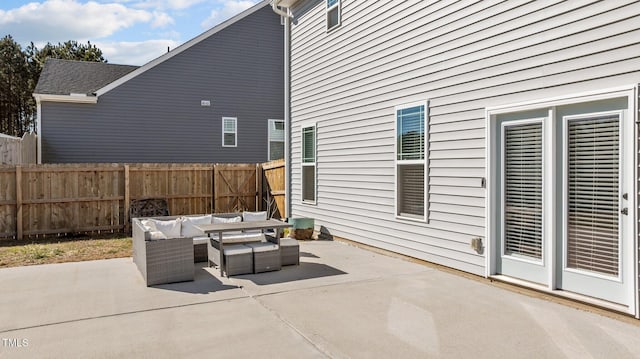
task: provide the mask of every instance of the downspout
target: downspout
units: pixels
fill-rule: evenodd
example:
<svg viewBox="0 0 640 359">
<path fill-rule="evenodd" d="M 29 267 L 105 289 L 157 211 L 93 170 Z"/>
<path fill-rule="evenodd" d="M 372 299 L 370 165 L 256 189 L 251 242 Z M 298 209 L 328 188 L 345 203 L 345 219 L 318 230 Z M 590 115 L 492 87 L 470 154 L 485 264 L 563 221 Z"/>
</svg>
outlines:
<svg viewBox="0 0 640 359">
<path fill-rule="evenodd" d="M 290 101 L 290 30 L 292 14 L 288 8 L 282 9 L 279 6 L 282 0 L 272 0 L 271 5 L 273 11 L 284 18 L 284 112 L 285 134 L 285 213 L 287 217 L 291 217 L 292 200 L 291 199 L 291 124 Z"/>
<path fill-rule="evenodd" d="M 36 136 L 37 141 L 36 146 L 36 158 L 37 156 L 36 163 L 38 164 L 42 164 L 42 131 L 41 116 L 42 118 L 41 111 L 41 100 L 39 95 L 33 95 L 36 101 L 36 105 L 37 110 L 36 115 L 36 132 L 37 138 Z"/>
</svg>

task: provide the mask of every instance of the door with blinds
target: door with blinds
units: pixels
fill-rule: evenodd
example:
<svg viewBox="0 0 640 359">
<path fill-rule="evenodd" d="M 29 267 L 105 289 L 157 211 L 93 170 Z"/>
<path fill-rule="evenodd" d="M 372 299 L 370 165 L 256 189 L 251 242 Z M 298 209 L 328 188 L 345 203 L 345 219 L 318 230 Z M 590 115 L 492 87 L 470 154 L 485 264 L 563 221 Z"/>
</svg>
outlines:
<svg viewBox="0 0 640 359">
<path fill-rule="evenodd" d="M 627 234 L 629 194 L 626 171 L 633 171 L 633 164 L 624 156 L 626 142 L 623 135 L 625 131 L 622 111 L 568 116 L 563 117 L 563 197 L 562 239 L 558 244 L 558 252 L 562 254 L 562 270 L 558 277 L 558 288 L 595 297 L 618 303 L 625 303 L 630 275 L 624 268 L 625 261 L 629 261 L 623 254 L 624 242 L 630 240 Z M 633 132 L 630 128 L 627 133 Z"/>
<path fill-rule="evenodd" d="M 551 289 L 560 289 L 625 305 L 629 305 L 633 286 L 633 223 L 629 213 L 633 202 L 630 197 L 633 191 L 633 122 L 624 120 L 625 110 L 617 111 L 580 113 L 580 106 L 557 107 L 557 116 L 529 119 L 514 119 L 501 122 L 499 155 L 500 169 L 500 210 L 497 273 L 545 286 Z M 553 141 L 553 146 L 546 146 L 547 141 Z"/>
<path fill-rule="evenodd" d="M 548 280 L 548 260 L 545 256 L 544 220 L 543 205 L 545 200 L 543 191 L 544 171 L 544 124 L 546 119 L 540 118 L 503 122 L 501 128 L 501 214 L 499 250 L 499 258 L 498 265 L 502 274 L 544 285 Z"/>
</svg>

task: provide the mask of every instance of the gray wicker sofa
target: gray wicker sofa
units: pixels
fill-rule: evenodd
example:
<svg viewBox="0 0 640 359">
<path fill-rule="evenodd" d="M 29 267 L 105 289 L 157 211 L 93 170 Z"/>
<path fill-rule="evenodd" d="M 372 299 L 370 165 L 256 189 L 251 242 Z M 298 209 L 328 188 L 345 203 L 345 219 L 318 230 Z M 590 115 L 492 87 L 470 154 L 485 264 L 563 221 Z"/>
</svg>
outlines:
<svg viewBox="0 0 640 359">
<path fill-rule="evenodd" d="M 218 265 L 219 253 L 207 236 L 194 229 L 198 221 L 206 220 L 206 216 L 213 222 L 213 217 L 227 219 L 237 217 L 243 218 L 243 213 L 223 213 L 219 214 L 149 217 L 132 219 L 133 243 L 133 259 L 148 286 L 174 282 L 194 280 L 194 262 L 206 262 L 210 265 Z M 284 264 L 299 264 L 299 250 L 294 253 L 287 249 L 285 252 L 290 259 L 285 259 Z M 177 227 L 173 227 L 166 231 L 150 227 L 148 220 L 153 220 L 154 224 L 162 223 L 162 225 L 175 222 Z M 263 241 L 270 240 L 275 243 L 279 241 L 259 233 Z M 255 232 L 243 234 L 249 237 L 256 236 Z M 186 221 L 191 224 L 185 225 Z M 158 238 L 158 234 L 163 235 Z"/>
<path fill-rule="evenodd" d="M 190 238 L 171 238 L 164 240 L 152 240 L 150 232 L 141 223 L 139 219 L 135 218 L 132 221 L 133 243 L 133 260 L 143 277 L 147 286 L 176 282 L 187 281 L 192 281 L 194 278 L 194 259 L 193 240 Z"/>
</svg>

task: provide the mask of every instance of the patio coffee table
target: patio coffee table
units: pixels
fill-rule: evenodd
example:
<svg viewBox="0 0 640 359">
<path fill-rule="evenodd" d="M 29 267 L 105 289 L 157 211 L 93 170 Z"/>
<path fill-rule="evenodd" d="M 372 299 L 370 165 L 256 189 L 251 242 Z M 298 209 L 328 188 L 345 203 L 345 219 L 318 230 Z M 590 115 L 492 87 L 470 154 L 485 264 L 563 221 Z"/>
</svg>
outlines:
<svg viewBox="0 0 640 359">
<path fill-rule="evenodd" d="M 221 277 L 226 270 L 223 259 L 224 253 L 224 244 L 237 244 L 259 242 L 259 239 L 249 237 L 245 238 L 241 237 L 226 238 L 222 237 L 224 232 L 232 232 L 257 230 L 274 229 L 278 246 L 280 243 L 280 234 L 282 229 L 292 227 L 291 224 L 275 219 L 268 219 L 268 220 L 231 223 L 223 223 L 198 225 L 197 227 L 210 237 L 210 240 L 217 242 L 219 247 L 219 263 Z M 218 236 L 214 236 L 217 232 Z"/>
</svg>

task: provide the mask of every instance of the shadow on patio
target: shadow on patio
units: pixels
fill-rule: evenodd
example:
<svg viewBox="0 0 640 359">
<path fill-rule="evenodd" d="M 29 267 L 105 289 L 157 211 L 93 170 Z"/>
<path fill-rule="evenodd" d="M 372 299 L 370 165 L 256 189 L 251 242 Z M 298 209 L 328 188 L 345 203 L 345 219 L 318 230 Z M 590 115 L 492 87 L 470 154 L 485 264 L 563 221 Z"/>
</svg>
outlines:
<svg viewBox="0 0 640 359">
<path fill-rule="evenodd" d="M 347 274 L 346 272 L 324 264 L 306 262 L 302 262 L 297 266 L 284 266 L 281 270 L 277 271 L 246 275 L 236 276 L 239 279 L 246 279 L 258 285 L 266 285 L 283 283 L 304 280 Z"/>
<path fill-rule="evenodd" d="M 158 285 L 149 288 L 153 288 L 197 294 L 205 294 L 239 288 L 235 285 L 228 285 L 221 282 L 219 278 L 218 278 L 210 272 L 211 268 L 208 267 L 206 263 L 196 263 L 194 270 L 194 280 L 192 281 L 174 283 Z"/>
</svg>

